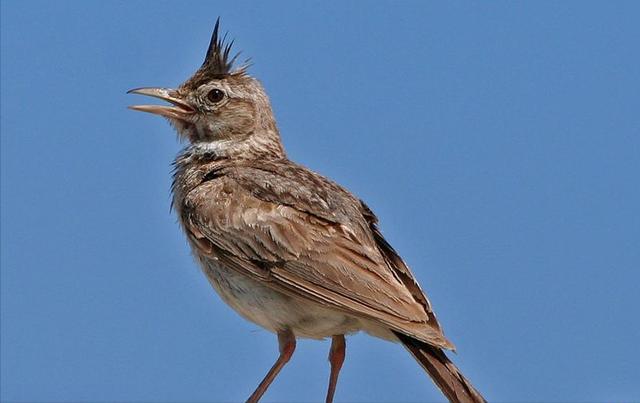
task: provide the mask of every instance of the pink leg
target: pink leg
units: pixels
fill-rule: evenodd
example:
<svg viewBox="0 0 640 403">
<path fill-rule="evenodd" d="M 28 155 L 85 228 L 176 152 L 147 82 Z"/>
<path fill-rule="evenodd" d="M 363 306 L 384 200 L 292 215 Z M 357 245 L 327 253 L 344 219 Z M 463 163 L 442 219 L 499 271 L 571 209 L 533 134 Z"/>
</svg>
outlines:
<svg viewBox="0 0 640 403">
<path fill-rule="evenodd" d="M 295 336 L 291 330 L 286 330 L 278 333 L 278 338 L 280 354 L 279 357 L 262 381 L 247 401 L 247 403 L 254 403 L 258 402 L 284 366 L 289 361 L 295 350 L 296 344 Z"/>
<path fill-rule="evenodd" d="M 332 337 L 332 342 L 329 355 L 329 360 L 331 367 L 330 377 L 327 395 L 326 398 L 326 403 L 332 403 L 334 396 L 339 374 L 345 358 L 345 353 L 346 345 L 344 335 L 337 335 Z"/>
</svg>

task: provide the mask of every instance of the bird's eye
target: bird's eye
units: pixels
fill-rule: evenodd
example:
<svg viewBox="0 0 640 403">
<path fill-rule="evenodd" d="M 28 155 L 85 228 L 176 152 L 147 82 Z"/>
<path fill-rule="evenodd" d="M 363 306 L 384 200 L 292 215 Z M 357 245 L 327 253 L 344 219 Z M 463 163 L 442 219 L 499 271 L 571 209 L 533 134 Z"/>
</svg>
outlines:
<svg viewBox="0 0 640 403">
<path fill-rule="evenodd" d="M 207 95 L 208 100 L 212 102 L 213 103 L 217 103 L 221 101 L 224 97 L 225 96 L 224 92 L 218 89 L 212 89 Z"/>
</svg>

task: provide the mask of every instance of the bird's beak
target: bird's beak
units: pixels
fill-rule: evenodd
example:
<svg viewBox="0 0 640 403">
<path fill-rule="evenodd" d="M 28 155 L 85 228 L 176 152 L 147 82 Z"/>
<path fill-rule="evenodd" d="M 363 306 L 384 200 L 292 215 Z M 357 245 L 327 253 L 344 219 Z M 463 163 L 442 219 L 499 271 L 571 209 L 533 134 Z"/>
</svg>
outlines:
<svg viewBox="0 0 640 403">
<path fill-rule="evenodd" d="M 172 89 L 146 87 L 144 88 L 138 88 L 130 90 L 126 93 L 145 95 L 161 99 L 172 104 L 171 106 L 167 105 L 135 105 L 129 106 L 129 109 L 151 113 L 173 119 L 183 120 L 187 120 L 189 116 L 195 113 L 194 109 L 185 101 L 179 97 L 178 92 Z"/>
</svg>

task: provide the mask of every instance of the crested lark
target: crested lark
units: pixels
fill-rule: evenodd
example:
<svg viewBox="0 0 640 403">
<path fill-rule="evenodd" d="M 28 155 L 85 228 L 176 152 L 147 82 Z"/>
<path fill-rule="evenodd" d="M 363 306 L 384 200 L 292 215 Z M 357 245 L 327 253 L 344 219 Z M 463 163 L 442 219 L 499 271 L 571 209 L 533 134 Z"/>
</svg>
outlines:
<svg viewBox="0 0 640 403">
<path fill-rule="evenodd" d="M 280 356 L 248 401 L 257 402 L 294 352 L 297 337 L 320 339 L 331 337 L 329 383 L 326 402 L 333 400 L 339 372 L 345 357 L 345 335 L 360 331 L 385 339 L 402 343 L 428 373 L 451 402 L 483 402 L 482 397 L 442 351 L 454 347 L 444 335 L 427 298 L 408 267 L 380 233 L 376 217 L 365 203 L 334 182 L 289 160 L 284 151 L 269 100 L 261 84 L 247 73 L 247 66 L 233 68 L 236 57 L 230 56 L 231 46 L 218 35 L 219 20 L 215 26 L 204 63 L 197 72 L 177 89 L 139 88 L 129 92 L 160 98 L 172 106 L 138 105 L 130 108 L 166 117 L 189 145 L 176 157 L 173 187 L 173 203 L 194 255 L 212 285 L 225 302 L 245 318 L 276 334 L 279 342 Z"/>
</svg>

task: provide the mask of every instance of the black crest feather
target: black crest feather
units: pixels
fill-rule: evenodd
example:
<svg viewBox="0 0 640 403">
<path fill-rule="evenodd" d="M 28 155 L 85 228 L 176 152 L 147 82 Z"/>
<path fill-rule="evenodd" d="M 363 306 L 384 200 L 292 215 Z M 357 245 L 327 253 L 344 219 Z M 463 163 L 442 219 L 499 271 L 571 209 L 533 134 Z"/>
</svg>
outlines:
<svg viewBox="0 0 640 403">
<path fill-rule="evenodd" d="M 222 79 L 233 76 L 238 77 L 245 75 L 249 65 L 248 61 L 239 67 L 234 69 L 234 64 L 240 54 L 240 51 L 233 56 L 231 55 L 233 40 L 227 43 L 227 35 L 220 36 L 220 17 L 216 21 L 209 46 L 203 64 L 194 74 L 194 75 L 181 85 L 181 88 L 188 89 L 198 88 L 201 85 L 213 79 Z"/>
<path fill-rule="evenodd" d="M 239 52 L 232 57 L 230 57 L 231 51 L 234 41 L 226 42 L 227 37 L 226 33 L 222 38 L 219 34 L 219 26 L 220 18 L 218 17 L 215 24 L 211 39 L 202 68 L 204 70 L 213 77 L 220 78 L 237 73 L 232 70 L 234 62 L 235 62 L 240 54 Z"/>
</svg>

